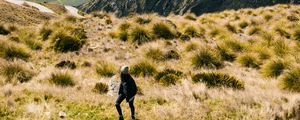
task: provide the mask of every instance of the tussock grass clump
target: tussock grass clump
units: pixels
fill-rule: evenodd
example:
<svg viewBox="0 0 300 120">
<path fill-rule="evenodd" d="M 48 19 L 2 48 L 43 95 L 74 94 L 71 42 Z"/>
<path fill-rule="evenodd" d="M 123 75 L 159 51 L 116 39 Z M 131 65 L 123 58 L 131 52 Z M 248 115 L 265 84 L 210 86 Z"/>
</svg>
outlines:
<svg viewBox="0 0 300 120">
<path fill-rule="evenodd" d="M 292 22 L 294 22 L 299 21 L 299 17 L 298 19 L 295 15 L 289 15 L 291 16 L 287 16 L 287 19 Z"/>
<path fill-rule="evenodd" d="M 33 75 L 34 77 L 34 72 L 30 70 L 25 67 L 20 63 L 16 62 L 9 62 L 11 63 L 2 64 L 0 70 L 0 74 L 4 76 L 5 77 L 7 82 L 12 82 L 10 81 L 14 79 L 18 80 L 18 82 L 22 83 L 27 82 L 32 79 Z"/>
<path fill-rule="evenodd" d="M 293 34 L 293 39 L 298 40 L 296 41 L 300 41 L 300 30 L 296 30 Z"/>
<path fill-rule="evenodd" d="M 250 27 L 247 32 L 248 35 L 255 35 L 260 34 L 260 33 L 262 30 L 260 27 L 256 26 L 252 27 Z"/>
<path fill-rule="evenodd" d="M 269 77 L 277 77 L 281 75 L 284 71 L 286 69 L 289 67 L 289 63 L 288 63 L 282 59 L 273 59 L 275 60 L 271 60 L 265 64 L 262 68 L 262 72 L 264 76 Z"/>
<path fill-rule="evenodd" d="M 165 70 L 156 74 L 155 77 L 156 82 L 159 82 L 161 85 L 166 86 L 175 85 L 178 80 L 183 76 L 183 72 L 177 70 L 171 69 L 165 69 Z"/>
<path fill-rule="evenodd" d="M 237 58 L 237 62 L 241 64 L 242 66 L 252 68 L 259 68 L 261 63 L 260 64 L 260 59 L 259 61 L 258 56 L 252 53 L 246 53 L 241 55 Z"/>
<path fill-rule="evenodd" d="M 247 45 L 244 43 L 238 40 L 234 39 L 227 39 L 229 40 L 224 40 L 223 43 L 220 44 L 220 46 L 222 46 L 224 48 L 230 49 L 234 51 L 235 52 L 242 52 L 247 49 Z"/>
<path fill-rule="evenodd" d="M 40 31 L 39 33 L 43 41 L 45 41 L 49 39 L 49 37 L 53 32 L 53 30 L 52 29 L 43 27 Z"/>
<path fill-rule="evenodd" d="M 129 38 L 129 34 L 127 30 L 125 31 L 120 31 L 117 36 L 120 40 L 125 41 L 127 41 Z"/>
<path fill-rule="evenodd" d="M 114 64 L 108 62 L 102 61 L 100 63 L 99 61 L 97 65 L 96 66 L 96 70 L 97 74 L 103 77 L 113 77 L 111 76 L 115 75 L 116 68 L 115 68 Z"/>
<path fill-rule="evenodd" d="M 229 47 L 223 46 L 217 46 L 217 49 L 222 59 L 222 60 L 226 61 L 230 61 L 231 62 L 235 60 L 237 56 L 235 52 L 231 49 L 227 48 Z"/>
<path fill-rule="evenodd" d="M 176 50 L 171 50 L 167 51 L 164 55 L 164 59 L 167 60 L 173 59 L 177 60 L 180 59 L 181 56 L 180 55 Z"/>
<path fill-rule="evenodd" d="M 214 52 L 216 51 L 212 49 L 202 49 L 198 51 L 197 51 L 191 59 L 192 65 L 196 68 L 206 67 L 207 68 L 221 68 L 223 65 L 223 60 L 222 62 L 221 58 L 218 53 Z"/>
<path fill-rule="evenodd" d="M 224 26 L 228 29 L 227 30 L 233 33 L 237 33 L 237 28 L 233 25 L 229 23 Z"/>
<path fill-rule="evenodd" d="M 284 38 L 290 39 L 291 38 L 291 34 L 282 28 L 278 27 L 276 29 L 275 27 L 275 32 L 276 32 L 281 36 L 286 37 Z"/>
<path fill-rule="evenodd" d="M 8 43 L 8 41 L 0 41 L 0 49 L 1 49 L 0 53 L 0 57 L 4 58 L 8 60 L 19 59 L 27 60 L 30 56 L 27 50 L 24 48 L 20 46 L 12 44 L 13 43 Z"/>
<path fill-rule="evenodd" d="M 62 52 L 77 51 L 81 49 L 85 42 L 85 40 L 84 39 L 80 39 L 76 37 L 69 35 L 65 34 L 67 33 L 61 32 L 57 32 L 56 34 L 55 32 L 53 39 L 52 37 L 53 48 L 55 51 Z"/>
<path fill-rule="evenodd" d="M 191 37 L 200 37 L 201 36 L 200 33 L 199 34 L 196 28 L 192 26 L 187 26 L 189 27 L 185 28 L 184 33 L 185 35 L 189 35 Z"/>
<path fill-rule="evenodd" d="M 192 21 L 196 21 L 197 19 L 195 15 L 189 14 L 185 16 L 184 19 L 191 20 Z"/>
<path fill-rule="evenodd" d="M 140 24 L 141 24 L 141 25 L 150 23 L 152 20 L 148 18 L 147 19 L 139 17 L 135 20 L 135 21 Z"/>
<path fill-rule="evenodd" d="M 52 73 L 50 79 L 49 77 L 49 82 L 55 84 L 55 85 L 64 87 L 73 86 L 75 85 L 75 83 L 73 79 L 73 76 L 71 74 L 66 71 L 60 71 L 58 72 Z"/>
<path fill-rule="evenodd" d="M 147 61 L 142 61 L 140 62 L 135 64 L 131 67 L 130 72 L 132 74 L 136 76 L 140 76 L 145 77 L 154 75 L 157 71 L 155 66 L 151 63 Z"/>
<path fill-rule="evenodd" d="M 158 24 L 154 24 L 152 30 L 153 30 L 153 34 L 158 38 L 171 39 L 175 38 L 175 34 L 173 33 L 171 29 L 167 24 L 161 23 L 156 23 Z"/>
<path fill-rule="evenodd" d="M 0 24 L 0 35 L 6 35 L 10 34 L 10 31 L 4 26 Z"/>
<path fill-rule="evenodd" d="M 101 83 L 96 83 L 95 86 L 92 91 L 100 94 L 104 94 L 108 92 L 108 85 L 104 83 L 103 83 L 99 82 Z"/>
<path fill-rule="evenodd" d="M 189 52 L 192 51 L 196 50 L 200 47 L 199 46 L 197 43 L 191 42 L 192 43 L 188 43 L 185 47 L 185 51 Z"/>
<path fill-rule="evenodd" d="M 38 36 L 36 32 L 37 31 L 33 31 L 30 29 L 36 29 L 34 28 L 25 28 L 18 30 L 16 33 L 17 35 L 13 37 L 17 37 L 17 39 L 21 42 L 25 43 L 30 49 L 34 50 L 38 50 L 42 49 L 43 44 L 39 41 L 38 40 Z"/>
<path fill-rule="evenodd" d="M 131 31 L 129 37 L 130 35 L 130 41 L 133 43 L 135 43 L 139 45 L 150 41 L 152 40 L 152 37 L 149 31 L 141 27 L 137 27 L 135 28 Z"/>
<path fill-rule="evenodd" d="M 66 15 L 64 18 L 65 21 L 74 23 L 78 20 L 77 17 L 70 15 Z"/>
<path fill-rule="evenodd" d="M 244 82 L 243 82 L 232 76 L 227 75 L 227 74 L 216 72 L 212 72 L 208 73 L 201 73 L 197 74 L 192 77 L 192 81 L 195 83 L 202 82 L 206 84 L 207 86 L 212 87 L 222 87 L 220 86 L 227 87 L 237 89 L 244 89 L 245 87 Z"/>
<path fill-rule="evenodd" d="M 163 51 L 162 51 L 158 48 L 150 48 L 146 51 L 145 55 L 146 57 L 157 61 L 160 61 L 164 59 L 164 55 Z"/>
<path fill-rule="evenodd" d="M 300 68 L 298 68 L 300 67 L 296 68 L 283 74 L 281 78 L 280 79 L 280 85 L 282 89 L 291 91 L 296 92 L 300 92 Z"/>
<path fill-rule="evenodd" d="M 270 21 L 273 17 L 271 14 L 267 14 L 262 17 L 267 21 Z"/>
<path fill-rule="evenodd" d="M 284 40 L 280 39 L 278 40 L 273 41 L 272 45 L 273 45 L 272 47 L 275 54 L 279 56 L 283 56 L 289 54 L 291 51 L 291 49 L 288 42 Z"/>
<path fill-rule="evenodd" d="M 249 26 L 249 23 L 247 21 L 243 21 L 239 23 L 239 27 L 243 29 Z"/>
</svg>

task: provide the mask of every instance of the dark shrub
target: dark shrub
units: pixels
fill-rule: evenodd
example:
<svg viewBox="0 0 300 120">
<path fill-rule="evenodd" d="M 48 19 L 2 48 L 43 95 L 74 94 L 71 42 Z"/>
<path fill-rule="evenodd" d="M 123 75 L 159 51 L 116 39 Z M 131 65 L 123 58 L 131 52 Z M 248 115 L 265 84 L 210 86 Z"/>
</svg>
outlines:
<svg viewBox="0 0 300 120">
<path fill-rule="evenodd" d="M 76 69 L 76 65 L 75 62 L 73 62 L 68 60 L 64 61 L 66 60 L 62 61 L 56 64 L 55 67 L 59 68 L 63 68 Z"/>
<path fill-rule="evenodd" d="M 201 82 L 205 83 L 208 87 L 220 87 L 220 86 L 233 88 L 236 89 L 244 89 L 244 82 L 241 81 L 232 76 L 230 76 L 226 74 L 215 72 L 212 72 L 208 73 L 203 73 L 197 74 L 192 77 L 192 80 L 194 83 Z"/>
</svg>

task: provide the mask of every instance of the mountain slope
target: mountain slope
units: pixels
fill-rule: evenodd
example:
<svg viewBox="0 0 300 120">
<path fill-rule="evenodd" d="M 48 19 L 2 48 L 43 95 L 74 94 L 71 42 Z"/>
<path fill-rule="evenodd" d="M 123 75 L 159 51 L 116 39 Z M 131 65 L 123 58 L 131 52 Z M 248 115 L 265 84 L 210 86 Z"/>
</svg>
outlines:
<svg viewBox="0 0 300 120">
<path fill-rule="evenodd" d="M 179 14 L 183 14 L 190 11 L 198 15 L 203 14 L 201 13 L 220 11 L 227 9 L 232 9 L 247 8 L 249 7 L 254 8 L 258 7 L 263 6 L 273 5 L 279 3 L 290 3 L 293 1 L 293 3 L 300 3 L 300 0 L 267 0 L 262 1 L 252 0 L 134 0 L 136 1 L 130 0 L 92 0 L 78 7 L 83 11 L 90 13 L 89 12 L 101 10 L 108 12 L 115 12 L 119 16 L 125 16 L 131 13 L 149 13 L 153 12 L 158 13 L 161 15 L 168 15 L 171 13 Z"/>
<path fill-rule="evenodd" d="M 17 24 L 26 25 L 40 23 L 44 21 L 49 20 L 54 17 L 54 15 L 40 12 L 36 9 L 29 7 L 21 6 L 3 1 L 0 1 L 0 22 L 6 23 Z"/>
<path fill-rule="evenodd" d="M 88 1 L 86 0 L 30 0 L 28 1 L 39 2 L 55 2 L 62 3 L 66 5 L 77 6 L 82 4 Z"/>
</svg>

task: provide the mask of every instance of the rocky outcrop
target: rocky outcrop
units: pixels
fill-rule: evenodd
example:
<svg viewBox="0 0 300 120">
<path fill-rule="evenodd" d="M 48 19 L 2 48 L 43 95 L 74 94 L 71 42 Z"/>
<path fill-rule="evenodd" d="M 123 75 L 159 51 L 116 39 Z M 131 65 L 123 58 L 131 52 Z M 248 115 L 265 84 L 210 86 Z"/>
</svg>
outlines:
<svg viewBox="0 0 300 120">
<path fill-rule="evenodd" d="M 191 12 L 199 15 L 204 13 L 209 12 L 221 11 L 227 9 L 252 8 L 256 8 L 256 7 L 272 5 L 280 3 L 300 3 L 300 0 L 92 0 L 86 3 L 79 6 L 79 9 L 87 13 L 100 10 L 103 11 L 116 13 L 117 16 L 126 16 L 132 13 L 152 13 L 154 12 L 165 16 L 171 13 L 179 14 L 181 15 L 187 12 Z"/>
</svg>

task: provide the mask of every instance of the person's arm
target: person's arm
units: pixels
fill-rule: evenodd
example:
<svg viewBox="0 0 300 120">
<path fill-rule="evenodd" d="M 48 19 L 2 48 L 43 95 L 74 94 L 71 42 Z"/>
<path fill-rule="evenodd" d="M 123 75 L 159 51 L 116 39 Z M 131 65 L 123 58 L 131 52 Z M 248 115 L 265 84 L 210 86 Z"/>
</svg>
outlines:
<svg viewBox="0 0 300 120">
<path fill-rule="evenodd" d="M 123 90 L 123 86 L 121 82 L 120 85 L 118 94 L 119 96 L 122 92 Z"/>
<path fill-rule="evenodd" d="M 122 84 L 123 88 L 123 91 L 126 96 L 128 96 L 128 90 L 129 92 L 128 87 L 128 83 L 127 82 L 123 82 Z"/>
</svg>

